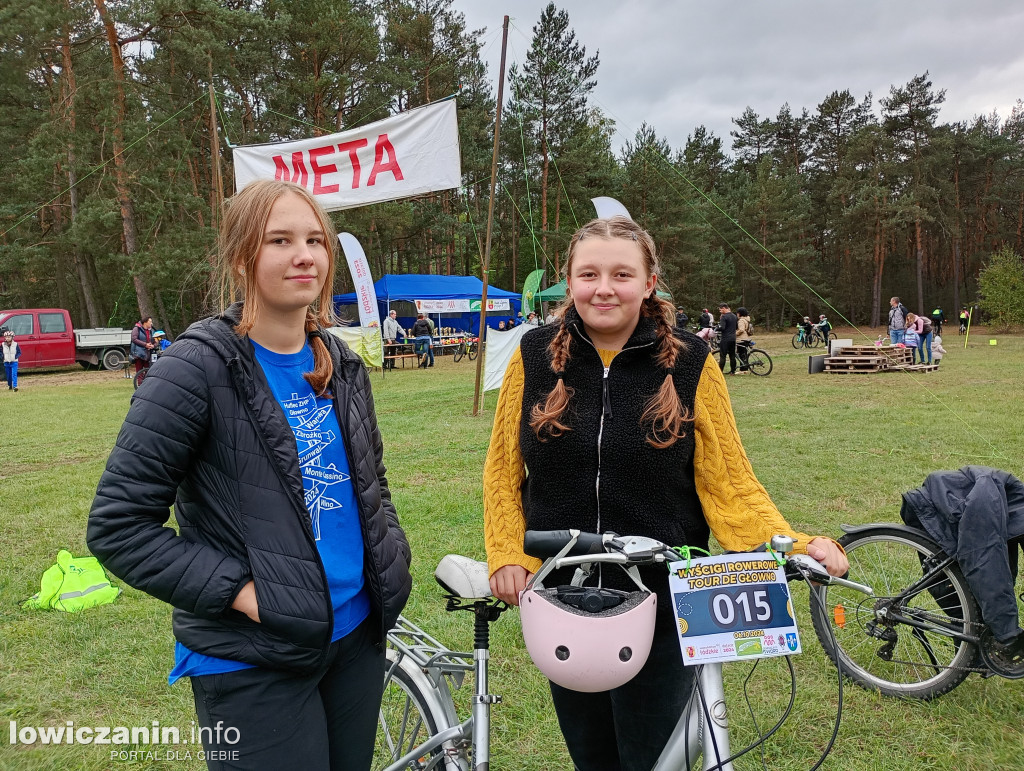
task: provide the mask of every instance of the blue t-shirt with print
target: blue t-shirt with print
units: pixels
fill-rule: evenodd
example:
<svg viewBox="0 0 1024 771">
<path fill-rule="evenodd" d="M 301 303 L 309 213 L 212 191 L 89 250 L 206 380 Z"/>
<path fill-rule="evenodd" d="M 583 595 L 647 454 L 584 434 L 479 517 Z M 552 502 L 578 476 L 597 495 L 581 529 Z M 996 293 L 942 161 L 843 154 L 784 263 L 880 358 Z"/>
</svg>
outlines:
<svg viewBox="0 0 1024 771">
<path fill-rule="evenodd" d="M 349 464 L 332 399 L 317 396 L 302 375 L 314 369 L 313 353 L 308 343 L 297 354 L 278 354 L 250 341 L 273 394 L 281 406 L 295 435 L 305 493 L 305 505 L 310 515 L 313 534 L 326 574 L 334 611 L 332 642 L 342 638 L 357 627 L 370 614 L 369 596 L 364 586 L 363 565 L 364 547 L 354 488 L 351 479 Z M 181 677 L 223 673 L 253 667 L 245 663 L 203 655 L 175 643 L 175 666 L 169 676 L 171 684 Z"/>
</svg>

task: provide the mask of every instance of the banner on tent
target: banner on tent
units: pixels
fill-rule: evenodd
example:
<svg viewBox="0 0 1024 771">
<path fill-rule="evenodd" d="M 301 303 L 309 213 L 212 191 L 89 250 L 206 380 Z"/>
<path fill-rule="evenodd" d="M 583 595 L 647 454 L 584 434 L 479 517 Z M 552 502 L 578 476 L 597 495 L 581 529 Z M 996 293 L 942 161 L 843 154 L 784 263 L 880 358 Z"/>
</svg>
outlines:
<svg viewBox="0 0 1024 771">
<path fill-rule="evenodd" d="M 326 136 L 289 142 L 233 147 L 236 192 L 257 179 L 281 179 L 299 184 L 311 191 L 325 209 L 332 211 L 458 187 L 462 181 L 455 99 L 450 99 L 422 107 L 348 131 Z"/>
<path fill-rule="evenodd" d="M 481 300 L 461 299 L 445 299 L 441 300 L 414 300 L 418 313 L 444 313 L 477 312 L 481 309 Z M 487 299 L 487 311 L 511 310 L 511 304 L 509 299 Z"/>
</svg>

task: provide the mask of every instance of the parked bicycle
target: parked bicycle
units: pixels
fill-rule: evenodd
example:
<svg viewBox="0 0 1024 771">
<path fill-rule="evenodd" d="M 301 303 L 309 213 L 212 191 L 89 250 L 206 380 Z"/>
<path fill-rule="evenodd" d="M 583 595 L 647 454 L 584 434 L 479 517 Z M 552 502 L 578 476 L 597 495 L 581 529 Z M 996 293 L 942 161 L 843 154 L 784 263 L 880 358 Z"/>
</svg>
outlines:
<svg viewBox="0 0 1024 771">
<path fill-rule="evenodd" d="M 388 636 L 386 683 L 373 766 L 374 771 L 489 769 L 490 759 L 490 707 L 501 702 L 503 697 L 488 692 L 489 626 L 509 607 L 490 595 L 487 565 L 462 556 L 448 555 L 439 564 L 434 576 L 445 591 L 448 611 L 468 611 L 474 616 L 474 652 L 454 652 L 403 616 Z M 653 771 L 680 771 L 693 768 L 733 770 L 733 760 L 759 746 L 780 727 L 786 716 L 749 746 L 738 752 L 731 752 L 721 663 L 699 665 L 696 672 L 697 687 Z M 587 534 L 569 530 L 527 532 L 524 546 L 527 553 L 545 559 L 554 568 L 609 563 L 629 568 L 637 565 L 665 564 L 679 560 L 678 553 L 659 541 L 643 537 Z M 805 555 L 789 555 L 793 540 L 785 536 L 774 536 L 771 549 L 784 560 L 787 581 L 807 579 L 829 585 L 836 584 L 868 589 L 829 575 L 821 565 Z M 471 670 L 476 678 L 470 715 L 459 715 L 453 695 Z M 829 753 L 840 724 L 838 714 L 834 733 L 821 758 Z"/>
<path fill-rule="evenodd" d="M 475 360 L 478 352 L 479 342 L 478 338 L 464 338 L 461 342 L 455 349 L 453 353 L 453 358 L 454 362 L 458 362 L 465 356 L 471 361 Z"/>
<path fill-rule="evenodd" d="M 755 347 L 755 341 L 752 340 L 748 341 L 741 341 L 737 343 L 737 352 L 741 360 L 743 366 L 752 374 L 760 376 L 767 376 L 772 372 L 773 366 L 773 362 L 769 354 L 765 351 Z"/>
<path fill-rule="evenodd" d="M 929 700 L 953 690 L 972 673 L 1013 679 L 1024 678 L 1024 660 L 1009 659 L 996 645 L 958 563 L 922 531 L 900 524 L 875 524 L 858 527 L 842 525 L 845 534 L 839 540 L 850 560 L 850 576 L 871 589 L 863 592 L 844 584 L 820 587 L 812 591 L 811 615 L 816 633 L 830 659 L 856 684 L 889 696 Z"/>
</svg>

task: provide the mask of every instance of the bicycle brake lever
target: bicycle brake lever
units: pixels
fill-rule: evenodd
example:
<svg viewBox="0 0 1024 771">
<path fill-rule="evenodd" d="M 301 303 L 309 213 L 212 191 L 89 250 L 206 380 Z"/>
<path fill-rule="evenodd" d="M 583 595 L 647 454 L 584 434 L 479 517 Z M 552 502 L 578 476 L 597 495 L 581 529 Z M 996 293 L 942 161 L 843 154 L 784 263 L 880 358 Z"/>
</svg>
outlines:
<svg viewBox="0 0 1024 771">
<path fill-rule="evenodd" d="M 800 578 L 827 585 L 839 585 L 859 591 L 869 596 L 875 596 L 872 587 L 857 583 L 844 578 L 835 577 L 828 573 L 824 566 L 806 554 L 794 554 L 789 556 L 786 562 L 787 574 L 790 569 L 798 574 Z"/>
<path fill-rule="evenodd" d="M 833 577 L 828 572 L 821 564 L 806 554 L 794 554 L 789 556 L 786 562 L 786 567 L 797 573 L 802 578 L 806 580 L 813 580 L 819 583 L 830 583 Z"/>
</svg>

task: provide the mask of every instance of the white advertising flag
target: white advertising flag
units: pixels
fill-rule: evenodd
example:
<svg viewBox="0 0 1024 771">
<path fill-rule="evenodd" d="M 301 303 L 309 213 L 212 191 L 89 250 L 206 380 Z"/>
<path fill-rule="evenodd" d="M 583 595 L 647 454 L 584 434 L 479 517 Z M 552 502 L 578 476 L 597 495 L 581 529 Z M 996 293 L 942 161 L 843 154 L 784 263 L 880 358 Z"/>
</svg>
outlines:
<svg viewBox="0 0 1024 771">
<path fill-rule="evenodd" d="M 333 211 L 458 187 L 461 182 L 461 165 L 455 99 L 450 99 L 421 107 L 348 131 L 326 136 L 287 142 L 233 147 L 236 193 L 255 179 L 279 179 L 294 182 L 308 189 L 327 211 Z"/>
<path fill-rule="evenodd" d="M 379 329 L 381 323 L 379 314 L 374 286 L 368 263 L 363 250 L 357 239 L 351 233 L 343 232 L 337 235 L 343 251 L 354 283 L 361 327 Z"/>
</svg>

